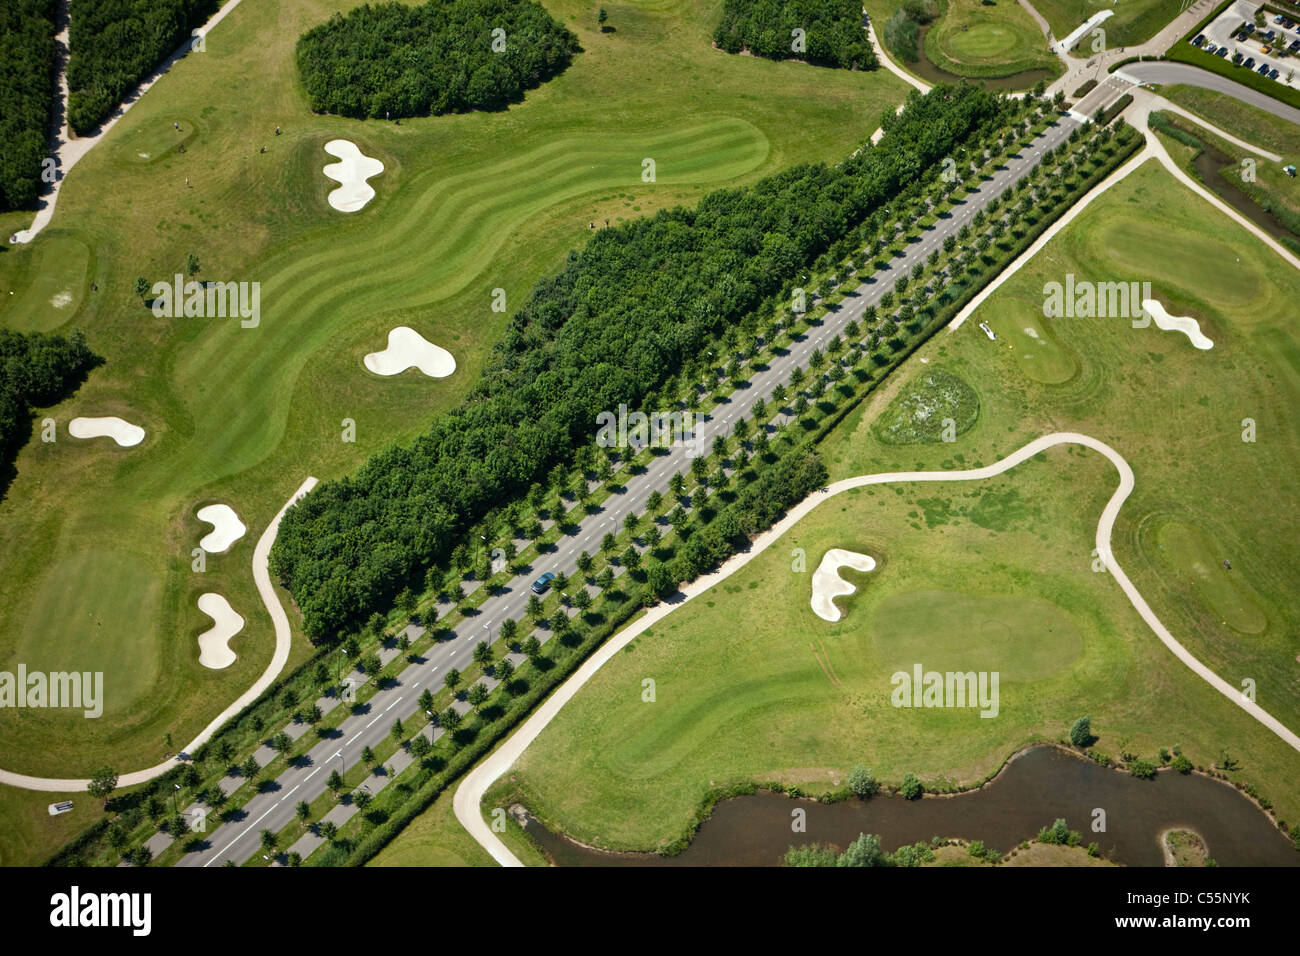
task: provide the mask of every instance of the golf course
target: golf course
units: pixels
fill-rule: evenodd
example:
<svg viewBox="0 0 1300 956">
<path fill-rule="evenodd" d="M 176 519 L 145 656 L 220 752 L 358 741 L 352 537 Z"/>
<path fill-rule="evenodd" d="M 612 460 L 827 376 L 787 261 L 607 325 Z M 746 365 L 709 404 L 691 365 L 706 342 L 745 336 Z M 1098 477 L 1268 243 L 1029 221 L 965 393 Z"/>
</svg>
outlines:
<svg viewBox="0 0 1300 956">
<path fill-rule="evenodd" d="M 859 146 L 884 108 L 901 100 L 904 85 L 885 71 L 810 70 L 806 65 L 718 55 L 708 46 L 719 3 L 679 1 L 618 9 L 617 32 L 600 33 L 591 10 L 566 0 L 546 7 L 581 38 L 573 64 L 508 109 L 403 120 L 400 125 L 311 114 L 294 68 L 294 43 L 303 31 L 331 16 L 338 4 L 295 0 L 241 5 L 207 39 L 205 50 L 182 59 L 71 172 L 61 190 L 57 214 L 34 242 L 0 252 L 0 321 L 17 331 L 86 331 L 90 347 L 107 360 L 70 400 L 43 412 L 59 425 L 55 442 L 28 441 L 0 511 L 1 655 L 35 670 L 103 670 L 106 690 L 103 716 L 94 722 L 52 710 L 6 710 L 0 717 L 0 767 L 28 774 L 84 777 L 109 755 L 122 771 L 153 765 L 173 753 L 254 681 L 272 657 L 272 630 L 254 586 L 249 561 L 262 529 L 309 473 L 325 480 L 353 471 L 380 447 L 410 438 L 460 401 L 523 295 L 598 227 L 697 199 L 719 185 L 746 183 L 803 161 L 836 161 Z M 197 256 L 197 280 L 258 283 L 261 315 L 255 328 L 232 318 L 158 318 L 133 291 L 137 277 L 169 282 Z M 454 357 L 455 372 L 446 377 L 372 374 L 362 360 L 405 326 Z M 354 213 L 330 207 L 327 142 L 349 140 L 384 168 L 367 182 L 377 195 Z M 229 646 L 238 659 L 220 670 L 200 665 L 198 636 L 213 624 L 196 603 L 207 592 L 219 593 L 246 622 Z M 194 512 L 212 503 L 231 506 L 250 532 L 193 571 L 194 551 L 209 528 Z M 66 424 L 80 417 L 117 416 L 146 430 L 138 445 L 72 438 Z M 29 213 L 0 216 L 6 234 L 24 226 Z M 13 861 L 23 840 L 6 836 L 0 854 Z M 307 657 L 309 644 L 297 637 L 289 667 Z M 656 161 L 653 182 L 641 178 L 646 157 Z M 500 288 L 508 311 L 491 308 Z M 238 86 L 237 102 L 215 94 Z"/>
<path fill-rule="evenodd" d="M 1168 652 L 1096 559 L 1094 529 L 1117 480 L 1111 464 L 1093 451 L 1067 445 L 1050 449 L 985 482 L 894 484 L 855 489 L 827 500 L 725 581 L 679 607 L 613 657 L 569 702 L 484 799 L 483 811 L 519 802 L 549 827 L 595 847 L 646 850 L 667 847 L 689 835 L 708 794 L 751 783 L 795 786 L 812 795 L 841 789 L 851 766 L 865 763 L 886 786 L 914 772 L 930 791 L 977 785 L 1027 744 L 1062 741 L 1078 716 L 1091 715 L 1096 751 L 1115 761 L 1181 751 L 1198 767 L 1223 767 L 1234 782 L 1252 786 L 1288 824 L 1300 819 L 1296 752 Z M 969 469 L 989 465 L 1040 435 L 1068 429 L 1104 441 L 1131 463 L 1136 479 L 1111 536 L 1115 559 L 1177 641 L 1231 686 L 1253 686 L 1256 702 L 1293 730 L 1300 722 L 1295 610 L 1294 512 L 1279 499 L 1300 439 L 1286 413 L 1300 395 L 1293 306 L 1300 279 L 1260 242 L 1195 201 L 1158 165 L 1149 162 L 1097 199 L 959 328 L 930 339 L 901 374 L 842 422 L 821 444 L 833 481 L 883 472 Z M 1185 335 L 1121 318 L 1044 318 L 1044 286 L 1070 275 L 1093 281 L 1146 281 L 1171 314 L 1194 317 L 1215 347 L 1197 350 Z M 936 671 L 999 671 L 1002 693 L 996 718 L 983 720 L 976 709 L 891 707 L 891 675 L 917 664 Z M 884 442 L 876 423 L 896 421 L 928 376 L 935 408 L 969 409 L 958 379 L 978 397 L 978 418 L 953 441 Z M 837 600 L 841 620 L 824 622 L 809 607 L 810 577 L 822 555 L 836 547 L 874 558 L 871 572 L 839 571 L 857 590 Z M 542 860 L 512 826 L 506 841 L 526 862 Z M 642 694 L 646 679 L 654 681 L 653 703 Z"/>
</svg>

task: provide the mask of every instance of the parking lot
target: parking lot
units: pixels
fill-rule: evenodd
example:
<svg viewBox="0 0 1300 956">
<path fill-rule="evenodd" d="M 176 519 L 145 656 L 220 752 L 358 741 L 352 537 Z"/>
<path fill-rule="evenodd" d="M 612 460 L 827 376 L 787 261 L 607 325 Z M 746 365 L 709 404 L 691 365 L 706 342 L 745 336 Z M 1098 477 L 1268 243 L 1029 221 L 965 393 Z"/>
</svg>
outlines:
<svg viewBox="0 0 1300 956">
<path fill-rule="evenodd" d="M 1191 41 L 1204 50 L 1276 82 L 1300 89 L 1300 22 L 1265 9 L 1265 26 L 1257 26 L 1255 21 L 1260 5 L 1249 0 L 1238 0 Z"/>
</svg>

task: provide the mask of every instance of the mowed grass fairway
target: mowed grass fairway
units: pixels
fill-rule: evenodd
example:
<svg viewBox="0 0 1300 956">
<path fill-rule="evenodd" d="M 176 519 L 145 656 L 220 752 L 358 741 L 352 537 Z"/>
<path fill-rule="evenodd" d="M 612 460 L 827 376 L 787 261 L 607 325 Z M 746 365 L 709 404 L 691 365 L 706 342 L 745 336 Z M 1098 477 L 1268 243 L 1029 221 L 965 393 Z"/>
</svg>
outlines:
<svg viewBox="0 0 1300 956">
<path fill-rule="evenodd" d="M 601 670 L 525 753 L 505 788 L 545 821 L 581 840 L 610 847 L 652 849 L 680 836 L 711 784 L 776 780 L 821 792 L 844 780 L 850 765 L 862 761 L 894 785 L 910 770 L 929 782 L 975 783 L 1028 742 L 1061 739 L 1074 718 L 1090 713 L 1102 752 L 1147 755 L 1178 744 L 1198 766 L 1216 762 L 1225 748 L 1241 765 L 1234 778 L 1257 785 L 1285 821 L 1300 822 L 1300 755 L 1199 679 L 1160 644 L 1108 575 L 1093 570 L 1096 520 L 1118 481 L 1114 469 L 1097 454 L 1070 445 L 1053 449 L 988 482 L 879 486 L 831 498 L 742 570 L 677 611 Z M 1259 703 L 1293 729 L 1300 725 L 1300 641 L 1293 597 L 1300 585 L 1293 472 L 1300 439 L 1292 410 L 1300 398 L 1300 371 L 1294 363 L 1299 278 L 1259 242 L 1189 194 L 1155 164 L 1147 164 L 1092 204 L 957 331 L 937 334 L 889 385 L 845 420 L 823 445 L 832 479 L 888 471 L 986 466 L 1043 433 L 1074 429 L 1110 443 L 1135 469 L 1136 487 L 1120 514 L 1112 541 L 1117 559 L 1172 633 L 1230 684 L 1253 678 Z M 1043 286 L 1071 272 L 1081 281 L 1146 280 L 1171 313 L 1196 316 L 1215 348 L 1199 352 L 1179 333 L 1132 328 L 1128 318 L 1043 320 Z M 980 417 L 954 444 L 885 445 L 871 425 L 925 368 L 922 357 L 964 380 L 979 393 Z M 1001 673 L 1000 715 L 982 720 L 974 710 L 894 708 L 889 674 L 917 662 L 927 670 L 996 669 Z M 872 573 L 842 572 L 859 590 L 840 602 L 841 622 L 823 623 L 809 609 L 811 574 L 792 570 L 801 547 L 809 573 L 832 546 L 872 554 L 879 564 Z M 1050 348 L 1014 331 L 1046 322 L 1075 371 L 1036 379 L 1023 350 Z M 1241 441 L 1246 416 L 1257 422 L 1258 441 Z M 656 702 L 641 701 L 645 678 L 656 681 Z M 976 327 L 981 320 L 995 329 L 996 343 Z"/>
<path fill-rule="evenodd" d="M 1063 39 L 1095 14 L 1105 10 L 1112 10 L 1114 15 L 1099 25 L 1105 32 L 1105 40 L 1107 48 L 1139 44 L 1153 37 L 1180 12 L 1180 0 L 1125 0 L 1121 4 L 1110 0 L 1031 0 L 1032 5 L 1048 22 L 1056 39 Z M 1085 58 L 1094 55 L 1091 32 L 1081 39 L 1070 53 Z"/>
<path fill-rule="evenodd" d="M 0 767 L 33 775 L 87 775 L 106 761 L 125 772 L 160 761 L 166 733 L 179 748 L 255 679 L 271 658 L 274 635 L 250 576 L 252 549 L 269 520 L 309 473 L 325 479 L 349 473 L 381 446 L 410 439 L 463 397 L 512 313 L 535 282 L 590 236 L 589 222 L 621 222 L 807 161 L 839 161 L 869 136 L 882 109 L 899 102 L 905 86 L 886 72 L 854 73 L 726 55 L 709 46 L 721 2 L 632 4 L 609 7 L 614 34 L 597 33 L 594 8 L 564 0 L 546 6 L 579 34 L 584 49 L 569 70 L 506 111 L 382 123 L 310 115 L 300 88 L 293 56 L 297 36 L 339 9 L 325 0 L 261 0 L 243 5 L 156 85 L 67 177 L 52 225 L 31 245 L 0 253 L 0 323 L 19 330 L 86 329 L 91 347 L 107 360 L 72 399 L 47 413 L 59 423 L 57 443 L 29 442 L 0 514 L 0 666 L 103 667 L 109 696 L 97 722 L 54 712 L 0 713 Z M 190 251 L 201 257 L 200 280 L 260 282 L 260 326 L 241 329 L 238 319 L 156 319 L 131 292 L 137 274 L 157 282 L 183 270 Z M 368 207 L 347 216 L 328 207 L 325 142 L 348 138 L 385 164 Z M 389 379 L 367 373 L 361 357 L 384 347 L 388 330 L 404 323 L 454 354 L 456 374 L 436 381 L 413 370 Z M 205 591 L 221 592 L 248 623 L 232 645 L 240 659 L 225 671 L 201 668 L 195 638 L 212 623 L 194 604 Z M 190 571 L 191 551 L 210 528 L 193 517 L 198 506 L 230 503 L 249 529 L 228 553 L 208 556 L 205 574 Z M 118 415 L 148 430 L 135 448 L 69 438 L 66 423 L 77 415 Z M 506 292 L 507 312 L 491 312 L 492 292 Z M 645 158 L 655 160 L 657 181 L 641 181 Z M 342 441 L 344 418 L 355 421 L 355 443 Z M 55 309 L 49 299 L 66 289 L 72 301 Z M 290 667 L 309 652 L 299 640 Z"/>
<path fill-rule="evenodd" d="M 984 5 L 978 0 L 947 0 L 940 17 L 926 34 L 925 47 L 928 58 L 939 67 L 960 75 L 979 76 L 1004 76 L 1030 69 L 1045 68 L 1056 70 L 1059 61 L 1048 49 L 1046 39 L 1028 13 L 1014 0 L 997 0 L 991 5 Z"/>
</svg>

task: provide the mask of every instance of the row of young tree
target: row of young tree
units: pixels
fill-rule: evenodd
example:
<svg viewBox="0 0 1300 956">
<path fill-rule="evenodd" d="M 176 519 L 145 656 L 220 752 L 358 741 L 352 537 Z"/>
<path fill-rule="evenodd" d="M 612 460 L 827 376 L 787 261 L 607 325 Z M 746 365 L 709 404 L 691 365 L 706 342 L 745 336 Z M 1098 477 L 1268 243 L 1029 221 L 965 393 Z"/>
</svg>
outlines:
<svg viewBox="0 0 1300 956">
<path fill-rule="evenodd" d="M 30 434 L 32 409 L 55 404 L 77 388 L 91 369 L 102 361 L 87 347 L 82 333 L 76 331 L 69 337 L 36 333 L 25 334 L 0 328 L 0 494 L 6 488 L 13 474 L 13 461 Z"/>
<path fill-rule="evenodd" d="M 31 207 L 40 193 L 42 164 L 48 154 L 47 145 L 53 98 L 54 56 L 54 0 L 6 0 L 0 7 L 0 61 L 5 68 L 0 74 L 0 183 L 0 212 Z"/>
<path fill-rule="evenodd" d="M 69 88 L 68 121 L 74 132 L 84 135 L 90 133 L 115 109 L 123 97 L 189 38 L 193 29 L 203 24 L 221 6 L 221 0 L 70 0 L 68 83 Z"/>
<path fill-rule="evenodd" d="M 340 13 L 302 35 L 297 44 L 297 63 L 313 111 L 359 118 L 404 117 L 499 108 L 522 99 L 523 93 L 563 71 L 579 48 L 577 37 L 531 0 L 432 0 L 421 7 L 397 3 L 360 6 L 345 16 Z"/>
<path fill-rule="evenodd" d="M 863 27 L 860 0 L 726 0 L 722 17 L 714 33 L 714 43 L 726 52 L 737 53 L 746 50 L 754 55 L 772 59 L 797 59 L 820 65 L 850 69 L 869 70 L 877 68 L 877 59 Z"/>
<path fill-rule="evenodd" d="M 409 446 L 392 447 L 374 456 L 353 476 L 321 485 L 284 516 L 270 564 L 297 601 L 312 639 L 330 638 L 382 608 L 407 586 L 422 587 L 425 569 L 445 558 L 463 533 L 490 509 L 522 495 L 557 465 L 570 466 L 576 448 L 593 441 L 598 414 L 624 404 L 634 409 L 681 368 L 715 345 L 727 330 L 763 305 L 786 300 L 796 278 L 900 192 L 926 177 L 937 177 L 942 158 L 999 123 L 1010 107 L 999 98 L 967 84 L 912 97 L 884 140 L 836 166 L 802 165 L 747 187 L 713 192 L 694 209 L 677 208 L 597 233 L 583 250 L 571 252 L 563 271 L 540 281 L 510 325 L 466 401 Z"/>
</svg>

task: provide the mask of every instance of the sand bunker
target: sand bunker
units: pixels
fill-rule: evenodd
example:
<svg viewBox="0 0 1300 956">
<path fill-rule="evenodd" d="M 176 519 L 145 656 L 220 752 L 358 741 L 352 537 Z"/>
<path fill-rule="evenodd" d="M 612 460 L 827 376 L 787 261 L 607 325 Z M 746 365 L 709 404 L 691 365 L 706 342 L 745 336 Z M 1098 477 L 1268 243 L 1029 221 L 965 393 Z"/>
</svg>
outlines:
<svg viewBox="0 0 1300 956">
<path fill-rule="evenodd" d="M 221 595 L 209 592 L 200 596 L 197 603 L 200 610 L 213 619 L 215 625 L 198 637 L 200 652 L 199 663 L 211 669 L 223 669 L 235 662 L 237 656 L 228 646 L 228 641 L 244 627 L 244 619 L 236 613 L 225 598 Z"/>
<path fill-rule="evenodd" d="M 87 439 L 99 437 L 110 437 L 120 446 L 127 447 L 139 444 L 145 437 L 145 430 L 118 417 L 85 418 L 80 416 L 69 423 L 68 430 L 71 436 L 80 439 Z"/>
<path fill-rule="evenodd" d="M 334 209 L 344 212 L 360 211 L 377 193 L 369 186 L 366 180 L 383 172 L 385 167 L 381 161 L 364 155 L 355 144 L 348 140 L 336 139 L 327 143 L 323 148 L 327 153 L 339 158 L 340 162 L 327 165 L 323 168 L 324 175 L 339 182 L 340 186 L 329 193 L 328 202 Z"/>
<path fill-rule="evenodd" d="M 1170 316 L 1160 301 L 1153 299 L 1143 299 L 1142 303 L 1143 311 L 1152 318 L 1159 329 L 1179 331 L 1186 335 L 1196 349 L 1207 350 L 1213 348 L 1213 343 L 1200 330 L 1198 321 L 1188 316 Z"/>
<path fill-rule="evenodd" d="M 438 378 L 449 376 L 455 371 L 456 363 L 451 353 L 429 342 L 411 328 L 402 326 L 392 329 L 388 336 L 388 346 L 384 351 L 367 354 L 364 358 L 365 367 L 376 374 L 389 376 L 398 374 L 414 366 L 428 376 Z"/>
<path fill-rule="evenodd" d="M 837 622 L 842 615 L 834 603 L 834 598 L 853 593 L 857 587 L 839 577 L 838 568 L 846 566 L 864 572 L 872 571 L 877 564 L 870 556 L 841 549 L 831 549 L 826 553 L 813 575 L 811 606 L 814 612 L 823 619 L 830 622 Z"/>
<path fill-rule="evenodd" d="M 73 297 L 71 293 L 67 291 L 62 291 L 52 296 L 50 302 L 53 307 L 59 309 L 66 307 L 72 301 Z"/>
<path fill-rule="evenodd" d="M 201 538 L 199 545 L 206 553 L 215 554 L 224 552 L 237 540 L 245 534 L 246 528 L 232 508 L 224 504 L 204 506 L 195 513 L 201 521 L 213 524 L 213 531 Z"/>
</svg>

